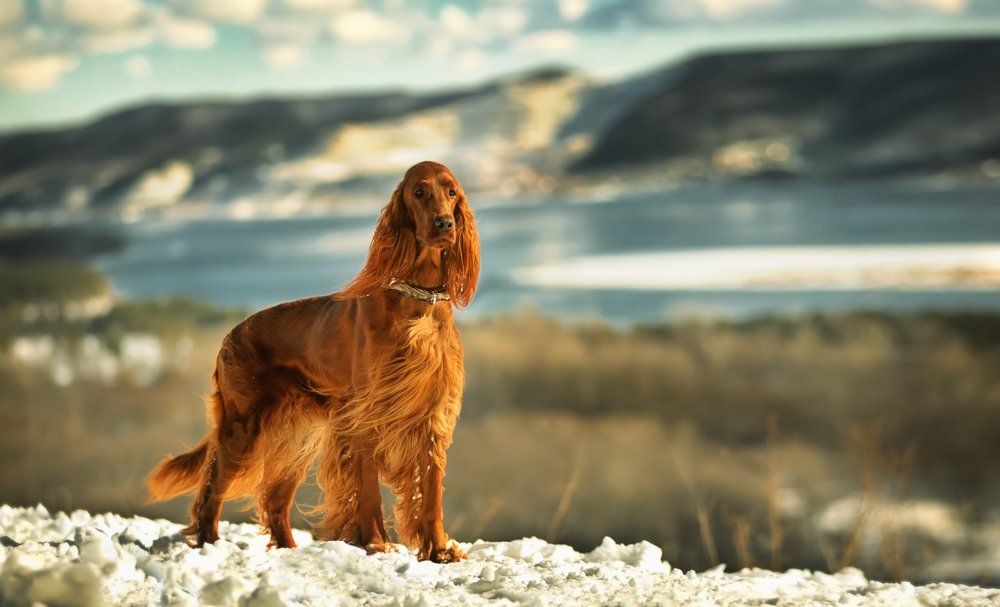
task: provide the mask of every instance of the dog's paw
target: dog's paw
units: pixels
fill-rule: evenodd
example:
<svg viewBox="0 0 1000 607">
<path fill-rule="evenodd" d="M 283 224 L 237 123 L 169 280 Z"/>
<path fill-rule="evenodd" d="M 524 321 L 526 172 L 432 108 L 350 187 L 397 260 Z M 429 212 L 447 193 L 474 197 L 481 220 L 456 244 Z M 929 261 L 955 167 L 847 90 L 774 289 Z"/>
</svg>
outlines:
<svg viewBox="0 0 1000 607">
<path fill-rule="evenodd" d="M 197 549 L 203 548 L 207 544 L 214 544 L 218 539 L 218 537 L 213 538 L 209 537 L 198 536 L 188 540 L 185 542 L 190 548 Z"/>
<path fill-rule="evenodd" d="M 421 560 L 428 560 L 438 563 L 451 563 L 460 561 L 466 559 L 468 555 L 453 541 L 449 541 L 448 545 L 444 548 L 432 549 L 425 551 L 422 550 L 418 557 Z"/>
<path fill-rule="evenodd" d="M 183 529 L 180 532 L 186 539 L 185 543 L 192 548 L 201 548 L 207 544 L 213 544 L 220 539 L 217 529 L 206 529 L 193 525 Z"/>
<path fill-rule="evenodd" d="M 365 549 L 368 555 L 372 555 L 378 553 L 396 553 L 400 551 L 396 545 L 390 542 L 374 542 L 366 545 Z"/>
<path fill-rule="evenodd" d="M 286 538 L 271 538 L 267 545 L 267 549 L 292 549 L 297 547 L 296 541 L 290 536 Z"/>
</svg>

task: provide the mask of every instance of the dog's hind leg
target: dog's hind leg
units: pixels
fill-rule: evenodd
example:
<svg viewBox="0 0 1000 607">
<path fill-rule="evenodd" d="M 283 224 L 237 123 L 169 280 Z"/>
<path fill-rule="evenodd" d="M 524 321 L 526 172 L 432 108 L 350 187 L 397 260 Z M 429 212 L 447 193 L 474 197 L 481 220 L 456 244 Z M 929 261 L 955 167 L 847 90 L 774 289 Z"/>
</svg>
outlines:
<svg viewBox="0 0 1000 607">
<path fill-rule="evenodd" d="M 201 546 L 207 543 L 214 543 L 218 538 L 218 523 L 223 503 L 234 481 L 244 474 L 250 466 L 255 440 L 259 432 L 259 422 L 253 414 L 232 420 L 228 415 L 223 417 L 223 423 L 215 430 L 216 438 L 208 455 L 208 461 L 204 469 L 201 487 L 192 507 L 192 524 L 183 530 L 182 534 L 194 536 L 194 546 Z"/>
<path fill-rule="evenodd" d="M 260 484 L 257 490 L 258 521 L 269 530 L 271 538 L 269 546 L 281 548 L 295 547 L 290 520 L 290 513 L 297 488 L 305 477 L 323 438 L 322 417 L 310 412 L 308 399 L 293 399 L 273 409 L 271 415 L 265 416 L 264 428 L 257 446 L 256 459 L 262 469 Z"/>
<path fill-rule="evenodd" d="M 260 521 L 270 532 L 269 547 L 286 548 L 294 548 L 296 544 L 293 538 L 290 520 L 290 513 L 296 491 L 306 474 L 306 467 L 299 470 L 290 470 L 271 481 L 264 488 L 258 499 L 258 516 Z"/>
</svg>

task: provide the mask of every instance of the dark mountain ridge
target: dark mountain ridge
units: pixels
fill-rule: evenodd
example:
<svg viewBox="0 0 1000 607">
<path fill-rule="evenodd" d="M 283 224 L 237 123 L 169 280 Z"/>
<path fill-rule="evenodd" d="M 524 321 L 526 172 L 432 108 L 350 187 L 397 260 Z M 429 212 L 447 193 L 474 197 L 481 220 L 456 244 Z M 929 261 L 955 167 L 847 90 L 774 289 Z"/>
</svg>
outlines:
<svg viewBox="0 0 1000 607">
<path fill-rule="evenodd" d="M 437 157 L 446 162 L 493 161 L 513 172 L 535 171 L 516 196 L 543 182 L 551 189 L 598 186 L 609 176 L 630 175 L 629 184 L 646 179 L 658 184 L 707 179 L 788 178 L 811 180 L 910 178 L 944 175 L 962 179 L 1000 180 L 1000 42 L 1000 38 L 968 38 L 843 47 L 710 53 L 608 85 L 598 85 L 573 72 L 550 68 L 476 87 L 428 94 L 397 92 L 303 98 L 151 104 L 119 111 L 84 125 L 0 136 L 0 212 L 115 209 L 129 199 L 147 173 L 180 162 L 191 172 L 182 199 L 230 200 L 273 186 L 268 168 L 279 162 L 329 154 L 329 137 L 350 124 L 373 129 L 405 129 L 408 118 L 445 115 L 457 128 Z M 368 167 L 337 178 L 341 192 L 360 191 L 397 173 L 397 167 Z M 304 186 L 299 181 L 281 186 L 306 198 L 328 191 L 322 176 Z M 555 126 L 520 143 L 516 131 L 539 120 Z M 346 154 L 380 159 L 385 150 L 352 146 Z M 499 154 L 494 143 L 498 134 L 507 147 Z M 471 186 L 490 190 L 470 175 Z"/>
<path fill-rule="evenodd" d="M 626 109 L 600 135 L 589 152 L 573 165 L 574 170 L 613 169 L 686 158 L 710 162 L 717 151 L 740 141 L 784 141 L 789 147 L 789 161 L 779 170 L 813 178 L 865 178 L 912 175 L 960 170 L 1000 155 L 1000 59 L 1000 38 L 943 40 L 851 47 L 707 54 L 674 67 L 672 74 Z"/>
<path fill-rule="evenodd" d="M 92 200 L 113 204 L 146 169 L 177 159 L 197 160 L 197 155 L 209 148 L 217 150 L 219 158 L 210 171 L 199 173 L 193 186 L 195 191 L 220 173 L 233 178 L 253 179 L 253 172 L 270 145 L 281 144 L 284 154 L 303 153 L 316 143 L 317 132 L 344 123 L 386 119 L 483 93 L 489 87 L 430 95 L 398 93 L 335 96 L 306 99 L 285 99 L 271 98 L 242 102 L 216 101 L 146 105 L 118 111 L 85 125 L 57 130 L 18 133 L 0 138 L 0 209 L 23 208 L 63 197 L 71 183 L 83 181 L 94 185 Z M 89 178 L 97 174 L 103 175 L 97 184 Z"/>
</svg>

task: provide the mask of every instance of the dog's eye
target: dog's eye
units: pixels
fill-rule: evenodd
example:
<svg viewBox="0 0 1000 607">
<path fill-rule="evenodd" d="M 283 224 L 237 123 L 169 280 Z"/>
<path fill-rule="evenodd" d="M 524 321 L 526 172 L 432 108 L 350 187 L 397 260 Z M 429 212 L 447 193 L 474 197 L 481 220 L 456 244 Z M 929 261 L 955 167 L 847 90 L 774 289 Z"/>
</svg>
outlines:
<svg viewBox="0 0 1000 607">
<path fill-rule="evenodd" d="M 422 198 L 424 194 L 422 188 L 418 188 L 414 193 L 414 195 L 418 198 Z"/>
<path fill-rule="evenodd" d="M 452 190 L 449 190 L 449 195 L 452 197 L 456 196 L 456 192 L 454 189 L 450 189 Z"/>
</svg>

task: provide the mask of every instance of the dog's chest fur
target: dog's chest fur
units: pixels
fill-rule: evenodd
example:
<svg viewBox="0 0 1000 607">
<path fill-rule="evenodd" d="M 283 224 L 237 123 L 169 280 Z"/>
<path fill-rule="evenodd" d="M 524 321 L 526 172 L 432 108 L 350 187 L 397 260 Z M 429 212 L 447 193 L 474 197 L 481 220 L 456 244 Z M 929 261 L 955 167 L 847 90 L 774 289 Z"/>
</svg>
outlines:
<svg viewBox="0 0 1000 607">
<path fill-rule="evenodd" d="M 459 412 L 464 379 L 461 347 L 457 333 L 450 321 L 426 315 L 399 322 L 394 329 L 396 347 L 386 351 L 382 359 L 371 367 L 367 385 L 361 386 L 349 406 L 352 413 L 344 419 L 353 427 L 343 429 L 363 432 L 378 437 L 377 443 L 391 444 L 409 441 L 414 434 L 437 438 L 447 445 Z"/>
<path fill-rule="evenodd" d="M 402 327 L 397 370 L 399 375 L 383 378 L 394 380 L 414 388 L 414 397 L 418 394 L 431 410 L 447 405 L 447 400 L 459 400 L 463 381 L 462 355 L 457 333 L 450 321 L 437 318 L 433 315 L 425 315 L 401 323 Z"/>
</svg>

